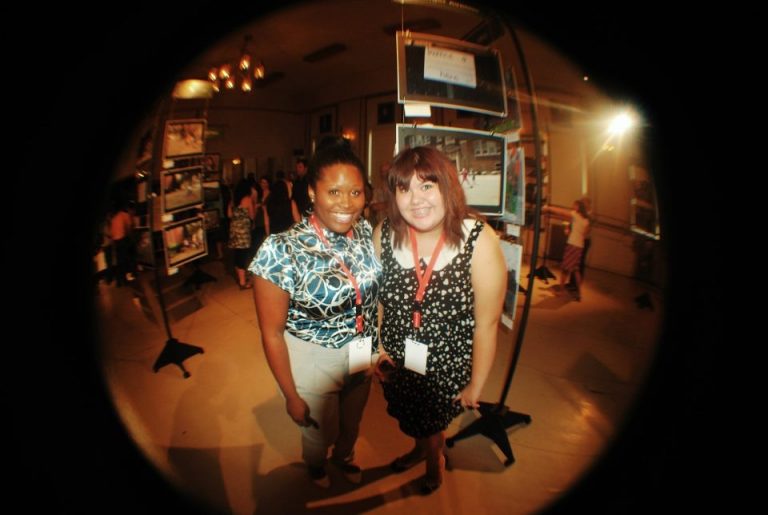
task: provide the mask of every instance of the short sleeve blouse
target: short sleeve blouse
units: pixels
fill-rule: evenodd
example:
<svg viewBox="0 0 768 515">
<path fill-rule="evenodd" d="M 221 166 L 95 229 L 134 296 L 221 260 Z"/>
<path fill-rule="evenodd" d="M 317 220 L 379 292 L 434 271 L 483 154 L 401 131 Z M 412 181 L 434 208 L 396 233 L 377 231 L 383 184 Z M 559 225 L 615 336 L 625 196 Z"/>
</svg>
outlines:
<svg viewBox="0 0 768 515">
<path fill-rule="evenodd" d="M 300 339 L 329 348 L 340 348 L 357 335 L 355 325 L 355 289 L 334 256 L 341 258 L 355 277 L 361 291 L 364 322 L 364 336 L 374 336 L 374 349 L 377 343 L 377 306 L 381 265 L 374 254 L 371 225 L 362 218 L 353 226 L 351 238 L 324 229 L 324 234 L 330 245 L 330 250 L 318 237 L 307 217 L 284 232 L 270 235 L 261 246 L 249 269 L 255 275 L 271 282 L 290 294 L 290 300 L 286 328 L 288 332 Z"/>
</svg>

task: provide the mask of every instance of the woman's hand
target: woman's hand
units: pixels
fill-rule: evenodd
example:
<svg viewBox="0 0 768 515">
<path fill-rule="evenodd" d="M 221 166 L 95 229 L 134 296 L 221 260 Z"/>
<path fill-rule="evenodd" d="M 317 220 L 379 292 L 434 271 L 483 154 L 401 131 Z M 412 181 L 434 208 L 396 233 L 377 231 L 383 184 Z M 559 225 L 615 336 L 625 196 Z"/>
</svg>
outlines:
<svg viewBox="0 0 768 515">
<path fill-rule="evenodd" d="M 310 409 L 304 400 L 300 397 L 295 397 L 286 400 L 286 411 L 296 424 L 303 427 L 314 426 L 315 428 L 319 428 L 318 422 L 310 417 Z"/>
<path fill-rule="evenodd" d="M 481 392 L 481 388 L 477 388 L 471 381 L 454 399 L 454 402 L 460 403 L 463 408 L 473 409 L 480 407 L 479 400 Z"/>
<path fill-rule="evenodd" d="M 396 363 L 385 353 L 381 353 L 374 368 L 374 374 L 380 382 L 387 382 L 389 373 L 396 368 Z"/>
</svg>

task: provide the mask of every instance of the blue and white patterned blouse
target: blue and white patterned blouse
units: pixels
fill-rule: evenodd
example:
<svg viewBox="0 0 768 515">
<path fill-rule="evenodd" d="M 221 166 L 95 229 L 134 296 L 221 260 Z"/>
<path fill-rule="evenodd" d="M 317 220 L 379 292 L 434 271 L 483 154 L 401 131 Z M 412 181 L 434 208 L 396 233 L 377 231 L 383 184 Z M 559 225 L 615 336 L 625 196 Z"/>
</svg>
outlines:
<svg viewBox="0 0 768 515">
<path fill-rule="evenodd" d="M 369 223 L 362 218 L 353 226 L 353 238 L 322 229 L 334 253 L 319 239 L 309 219 L 305 217 L 302 221 L 294 225 L 287 231 L 271 235 L 264 241 L 249 268 L 252 273 L 273 283 L 290 294 L 289 310 L 286 325 L 288 332 L 302 340 L 330 348 L 340 348 L 357 335 L 355 325 L 355 289 L 333 255 L 341 257 L 358 282 L 363 299 L 364 336 L 373 336 L 373 348 L 377 348 L 377 306 L 381 265 L 375 256 L 372 240 L 372 229 Z"/>
</svg>

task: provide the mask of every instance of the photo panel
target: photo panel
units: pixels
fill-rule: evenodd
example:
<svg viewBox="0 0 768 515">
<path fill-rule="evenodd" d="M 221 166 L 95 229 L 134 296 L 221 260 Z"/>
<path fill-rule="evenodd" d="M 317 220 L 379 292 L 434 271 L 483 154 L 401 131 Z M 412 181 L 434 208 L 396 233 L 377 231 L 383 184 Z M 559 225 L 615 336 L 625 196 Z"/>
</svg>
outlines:
<svg viewBox="0 0 768 515">
<path fill-rule="evenodd" d="M 152 230 L 148 227 L 138 227 L 135 229 L 136 237 L 136 263 L 148 268 L 154 268 L 155 264 L 155 260 L 154 247 L 152 237 Z"/>
<path fill-rule="evenodd" d="M 206 119 L 187 119 L 185 120 L 170 120 L 166 122 L 164 137 L 163 152 L 163 158 L 164 160 L 196 155 L 204 153 L 205 147 L 205 137 Z"/>
<path fill-rule="evenodd" d="M 221 225 L 220 211 L 217 207 L 213 209 L 207 209 L 203 211 L 204 229 L 207 231 L 218 229 Z"/>
<path fill-rule="evenodd" d="M 221 185 L 220 181 L 204 181 L 203 184 L 203 197 L 206 204 L 211 204 L 219 202 L 221 198 Z"/>
<path fill-rule="evenodd" d="M 167 268 L 177 267 L 203 257 L 207 254 L 207 247 L 203 216 L 199 216 L 163 227 L 163 233 L 164 249 Z"/>
<path fill-rule="evenodd" d="M 482 131 L 435 126 L 417 126 L 405 124 L 396 124 L 397 140 L 396 152 L 409 148 L 427 146 L 435 148 L 443 153 L 453 162 L 458 174 L 459 182 L 465 193 L 468 205 L 484 214 L 498 216 L 504 214 L 506 182 L 505 176 L 506 146 L 505 136 Z"/>
<path fill-rule="evenodd" d="M 506 173 L 505 212 L 503 218 L 506 222 L 522 226 L 525 222 L 525 193 L 526 189 L 525 172 L 525 153 L 524 148 L 519 142 L 517 137 L 511 135 L 506 138 L 506 158 L 507 156 Z"/>
<path fill-rule="evenodd" d="M 507 270 L 507 289 L 505 294 L 504 305 L 502 315 L 502 323 L 511 330 L 512 328 L 516 313 L 520 280 L 523 250 L 523 246 L 501 239 L 500 244 L 505 261 Z"/>
<path fill-rule="evenodd" d="M 478 45 L 465 41 L 428 34 L 397 31 L 396 38 L 398 87 L 398 100 L 400 104 L 418 103 L 466 110 L 503 117 L 507 116 L 507 90 L 500 52 L 494 48 Z"/>
<path fill-rule="evenodd" d="M 185 168 L 174 168 L 163 171 L 161 178 L 161 186 L 162 204 L 164 213 L 171 213 L 204 204 L 203 171 L 202 166 L 196 166 Z"/>
</svg>

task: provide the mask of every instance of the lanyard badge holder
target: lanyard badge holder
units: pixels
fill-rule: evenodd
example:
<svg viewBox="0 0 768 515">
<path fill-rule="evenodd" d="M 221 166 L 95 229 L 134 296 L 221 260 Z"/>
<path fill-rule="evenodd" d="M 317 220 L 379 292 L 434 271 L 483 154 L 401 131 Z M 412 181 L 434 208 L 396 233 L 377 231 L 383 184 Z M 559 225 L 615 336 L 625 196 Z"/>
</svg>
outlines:
<svg viewBox="0 0 768 515">
<path fill-rule="evenodd" d="M 415 232 L 413 228 L 409 228 L 414 264 L 414 269 L 419 285 L 414 299 L 412 321 L 415 335 L 420 330 L 422 323 L 422 302 L 429 284 L 435 264 L 445 242 L 445 232 L 441 233 L 440 237 L 434 249 L 426 270 L 422 274 Z M 405 367 L 425 376 L 428 354 L 428 345 L 411 338 L 405 338 Z"/>
<path fill-rule="evenodd" d="M 311 215 L 310 220 L 318 237 L 341 267 L 344 273 L 352 285 L 355 291 L 355 321 L 356 337 L 347 344 L 349 361 L 349 373 L 351 374 L 366 370 L 371 366 L 372 337 L 362 337 L 364 326 L 364 320 L 362 306 L 362 294 L 358 282 L 350 270 L 341 258 L 332 252 L 332 248 L 325 236 L 315 216 Z M 346 236 L 351 239 L 353 238 L 353 233 L 351 229 L 347 232 Z"/>
</svg>

